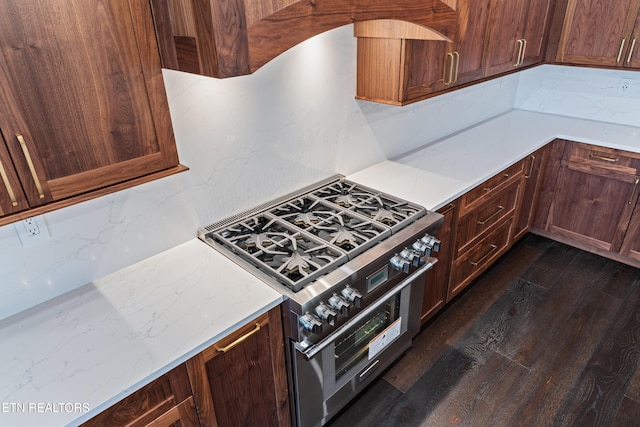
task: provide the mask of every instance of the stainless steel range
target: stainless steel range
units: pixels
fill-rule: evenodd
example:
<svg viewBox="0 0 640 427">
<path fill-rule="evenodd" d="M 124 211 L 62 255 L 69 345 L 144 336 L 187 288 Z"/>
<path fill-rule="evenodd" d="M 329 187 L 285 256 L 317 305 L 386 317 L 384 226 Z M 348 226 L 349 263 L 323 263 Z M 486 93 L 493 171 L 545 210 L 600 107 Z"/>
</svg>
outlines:
<svg viewBox="0 0 640 427">
<path fill-rule="evenodd" d="M 433 236 L 443 221 L 442 216 L 419 206 L 337 176 L 198 231 L 200 238 L 252 272 L 285 295 L 284 326 L 288 342 L 288 358 L 294 405 L 293 416 L 299 426 L 322 426 L 407 348 L 419 330 L 426 271 L 438 261 L 430 253 L 438 251 L 440 242 Z"/>
</svg>

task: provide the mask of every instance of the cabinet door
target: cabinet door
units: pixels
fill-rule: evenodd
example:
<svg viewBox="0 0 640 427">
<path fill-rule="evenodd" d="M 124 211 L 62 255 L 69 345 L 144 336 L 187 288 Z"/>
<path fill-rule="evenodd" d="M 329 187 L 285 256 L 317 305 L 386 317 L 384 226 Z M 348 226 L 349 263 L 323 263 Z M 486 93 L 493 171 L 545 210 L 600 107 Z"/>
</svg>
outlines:
<svg viewBox="0 0 640 427">
<path fill-rule="evenodd" d="M 547 230 L 604 250 L 615 252 L 619 251 L 625 232 L 629 223 L 633 207 L 637 198 L 637 176 L 613 171 L 579 163 L 563 161 L 558 177 L 557 185 L 550 211 L 547 226 Z"/>
<path fill-rule="evenodd" d="M 409 100 L 431 94 L 444 88 L 446 79 L 449 79 L 450 64 L 446 59 L 451 48 L 450 43 L 437 40 L 402 40 L 405 44 L 406 72 L 404 87 L 403 101 Z"/>
<path fill-rule="evenodd" d="M 524 7 L 526 2 L 522 0 L 492 0 L 491 7 L 491 15 L 488 44 L 487 63 L 485 75 L 489 76 L 513 70 L 517 65 L 518 56 L 521 48 L 520 36 L 523 31 L 523 15 L 525 11 Z"/>
<path fill-rule="evenodd" d="M 637 16 L 640 5 L 640 1 L 636 0 L 568 0 L 565 19 L 558 49 L 557 60 L 563 62 L 590 65 L 615 66 L 621 64 L 629 44 L 629 36 Z"/>
<path fill-rule="evenodd" d="M 195 427 L 199 425 L 186 369 L 184 363 L 176 368 L 119 402 L 82 425 L 82 427 L 107 427 L 118 426 L 139 427 L 164 427 L 168 426 L 175 427 Z"/>
<path fill-rule="evenodd" d="M 620 250 L 622 255 L 640 262 L 640 201 L 637 203 L 631 219 Z"/>
<path fill-rule="evenodd" d="M 452 79 L 454 84 L 464 84 L 483 77 L 485 64 L 485 43 L 487 39 L 487 33 L 488 29 L 490 0 L 459 0 L 457 7 L 458 15 L 455 50 L 453 54 L 457 55 L 453 59 L 456 61 L 454 71 L 455 77 Z"/>
<path fill-rule="evenodd" d="M 287 382 L 284 358 L 284 346 L 279 308 L 276 308 L 247 325 L 234 334 L 202 352 L 187 362 L 187 366 L 201 426 L 272 426 L 276 427 L 290 425 Z"/>
<path fill-rule="evenodd" d="M 95 2 L 80 0 L 7 0 L 0 3 L 0 77 L 2 88 L 12 100 L 0 126 L 29 203 L 32 207 L 139 177 L 178 165 L 159 62 L 149 2 L 144 0 L 106 0 Z"/>
<path fill-rule="evenodd" d="M 521 202 L 515 216 L 514 225 L 514 232 L 512 238 L 512 242 L 514 242 L 522 237 L 531 227 L 533 222 L 539 191 L 544 175 L 544 165 L 546 164 L 547 148 L 545 147 L 531 154 L 525 161 L 525 174 L 523 178 L 523 189 Z"/>
<path fill-rule="evenodd" d="M 451 265 L 454 241 L 455 226 L 457 219 L 457 202 L 454 202 L 437 211 L 444 216 L 444 221 L 438 232 L 437 237 L 440 241 L 440 251 L 434 255 L 438 258 L 438 263 L 430 270 L 427 273 L 425 281 L 425 288 L 421 319 L 423 323 L 437 313 L 439 309 L 443 307 L 446 302 Z"/>
<path fill-rule="evenodd" d="M 521 63 L 522 66 L 532 65 L 543 61 L 545 42 L 545 35 L 551 11 L 551 0 L 528 0 L 526 7 L 526 20 L 525 29 L 522 38 L 525 42 L 523 56 Z"/>
<path fill-rule="evenodd" d="M 636 20 L 631 38 L 629 50 L 626 54 L 625 58 L 623 58 L 626 67 L 640 68 L 640 12 L 639 12 Z"/>
<path fill-rule="evenodd" d="M 13 167 L 13 164 L 4 144 L 1 132 L 0 133 L 0 216 L 6 215 L 24 210 L 28 208 L 28 204 L 17 175 Z"/>
</svg>

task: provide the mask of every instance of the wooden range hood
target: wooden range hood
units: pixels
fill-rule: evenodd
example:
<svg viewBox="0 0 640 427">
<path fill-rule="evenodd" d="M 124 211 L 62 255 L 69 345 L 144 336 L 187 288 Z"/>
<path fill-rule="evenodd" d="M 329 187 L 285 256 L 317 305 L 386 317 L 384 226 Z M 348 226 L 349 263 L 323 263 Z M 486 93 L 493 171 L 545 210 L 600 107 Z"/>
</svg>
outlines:
<svg viewBox="0 0 640 427">
<path fill-rule="evenodd" d="M 393 20 L 402 21 L 429 29 L 445 38 L 452 38 L 456 23 L 456 11 L 451 7 L 455 0 L 247 0 L 151 0 L 163 66 L 167 68 L 220 78 L 251 74 L 275 57 L 303 41 L 331 29 L 353 23 L 376 20 Z"/>
</svg>

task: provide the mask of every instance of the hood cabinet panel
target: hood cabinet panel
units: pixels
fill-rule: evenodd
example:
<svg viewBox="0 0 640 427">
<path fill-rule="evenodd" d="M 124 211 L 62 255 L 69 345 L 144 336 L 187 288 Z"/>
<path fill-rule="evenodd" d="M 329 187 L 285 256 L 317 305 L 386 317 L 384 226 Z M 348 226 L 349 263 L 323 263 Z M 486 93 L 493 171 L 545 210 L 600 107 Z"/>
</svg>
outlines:
<svg viewBox="0 0 640 427">
<path fill-rule="evenodd" d="M 250 74 L 283 52 L 305 40 L 331 29 L 356 22 L 383 19 L 401 20 L 427 27 L 447 38 L 452 37 L 455 27 L 456 13 L 450 6 L 452 0 L 369 0 L 365 2 L 356 0 L 319 0 L 313 1 L 271 0 L 201 0 L 151 0 L 160 48 L 163 67 L 214 77 L 221 78 Z"/>
<path fill-rule="evenodd" d="M 2 137 L 0 152 L 0 225 L 21 218 L 7 215 L 26 210 L 24 218 L 185 169 L 179 165 L 157 49 L 150 6 L 146 0 L 106 0 L 91 2 L 83 0 L 7 0 L 0 2 L 0 97 L 0 130 Z"/>
</svg>

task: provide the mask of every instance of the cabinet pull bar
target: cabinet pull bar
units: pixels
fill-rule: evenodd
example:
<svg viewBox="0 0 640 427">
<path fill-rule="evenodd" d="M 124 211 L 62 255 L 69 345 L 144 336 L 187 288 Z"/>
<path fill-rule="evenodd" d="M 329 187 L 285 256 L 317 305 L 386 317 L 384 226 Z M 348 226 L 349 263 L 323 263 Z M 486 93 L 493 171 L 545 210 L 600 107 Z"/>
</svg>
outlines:
<svg viewBox="0 0 640 427">
<path fill-rule="evenodd" d="M 484 220 L 480 221 L 477 221 L 478 226 L 479 225 L 483 225 L 485 224 L 492 219 L 501 212 L 504 208 L 504 206 L 500 205 L 498 206 L 497 207 L 497 211 Z"/>
<path fill-rule="evenodd" d="M 487 192 L 491 191 L 501 185 L 504 181 L 501 182 L 496 185 L 497 186 L 491 187 L 483 187 L 483 190 Z M 506 173 L 502 176 L 506 179 L 508 179 L 510 176 L 511 175 Z"/>
<path fill-rule="evenodd" d="M 14 207 L 18 205 L 17 199 L 13 190 L 11 186 L 5 169 L 1 161 L 0 162 L 0 175 L 5 186 L 8 194 L 11 201 L 12 206 L 14 206 Z"/>
<path fill-rule="evenodd" d="M 634 183 L 628 204 L 631 205 L 637 188 L 640 181 L 640 179 L 636 179 L 636 180 Z"/>
<path fill-rule="evenodd" d="M 520 60 L 520 64 L 521 66 L 524 62 L 526 51 L 527 46 L 527 42 L 526 39 L 522 39 L 523 43 L 523 47 Z"/>
<path fill-rule="evenodd" d="M 527 175 L 523 178 L 528 179 L 532 176 L 535 163 L 536 159 L 535 155 L 530 155 L 529 157 L 532 159 L 530 169 L 528 175 Z"/>
<path fill-rule="evenodd" d="M 221 348 L 215 346 L 215 348 L 218 352 L 222 353 L 226 353 L 227 352 L 241 343 L 246 340 L 253 335 L 260 331 L 261 327 L 259 323 L 256 323 L 255 328 L 226 346 Z"/>
<path fill-rule="evenodd" d="M 630 63 L 632 59 L 633 53 L 637 39 L 635 37 L 632 41 L 627 59 L 627 64 L 629 64 Z"/>
<path fill-rule="evenodd" d="M 515 66 L 519 66 L 520 64 L 520 60 L 524 43 L 522 39 L 518 39 L 517 42 L 519 46 L 518 49 L 518 53 L 516 63 L 513 65 Z"/>
<path fill-rule="evenodd" d="M 604 161 L 612 163 L 614 163 L 618 162 L 619 159 L 617 158 L 613 158 L 590 154 L 590 158 Z"/>
<path fill-rule="evenodd" d="M 21 146 L 22 150 L 24 154 L 37 189 L 40 199 L 44 199 L 45 197 L 40 181 L 38 178 L 36 171 L 27 146 L 25 141 L 22 135 L 18 134 L 16 136 Z"/>
<path fill-rule="evenodd" d="M 455 61 L 456 61 L 454 78 L 453 83 L 457 82 L 458 78 L 459 66 L 459 52 L 455 51 L 453 53 L 455 57 Z"/>
<path fill-rule="evenodd" d="M 442 215 L 445 215 L 450 212 L 455 208 L 455 205 L 453 204 L 449 204 L 446 210 L 442 212 L 438 212 Z"/>
<path fill-rule="evenodd" d="M 482 263 L 486 259 L 497 249 L 497 246 L 493 244 L 490 246 L 490 250 L 479 260 L 474 262 L 473 261 L 469 262 L 474 266 L 477 266 Z"/>
<path fill-rule="evenodd" d="M 449 80 L 445 81 L 445 85 L 447 86 L 453 83 L 453 74 L 454 60 L 454 56 L 451 52 L 446 54 L 448 59 L 450 58 L 449 69 L 449 74 L 448 79 Z"/>
<path fill-rule="evenodd" d="M 624 37 L 621 42 L 621 43 L 618 55 L 617 54 L 616 64 L 619 63 L 622 56 L 622 55 L 626 40 Z"/>
</svg>

